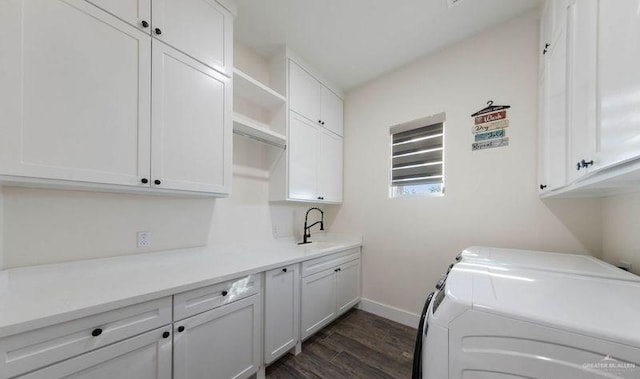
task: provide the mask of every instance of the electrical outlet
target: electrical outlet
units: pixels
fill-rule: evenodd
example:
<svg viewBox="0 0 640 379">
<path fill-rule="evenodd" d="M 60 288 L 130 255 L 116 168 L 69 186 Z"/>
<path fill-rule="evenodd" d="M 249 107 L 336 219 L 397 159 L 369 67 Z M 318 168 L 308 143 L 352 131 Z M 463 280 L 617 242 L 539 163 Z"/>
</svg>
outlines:
<svg viewBox="0 0 640 379">
<path fill-rule="evenodd" d="M 151 232 L 147 231 L 139 231 L 141 232 L 137 232 L 137 247 L 139 248 L 143 248 L 150 247 L 151 245 Z"/>
<path fill-rule="evenodd" d="M 629 262 L 622 260 L 620 261 L 619 262 L 618 267 L 630 272 L 631 272 L 632 268 L 632 264 Z"/>
</svg>

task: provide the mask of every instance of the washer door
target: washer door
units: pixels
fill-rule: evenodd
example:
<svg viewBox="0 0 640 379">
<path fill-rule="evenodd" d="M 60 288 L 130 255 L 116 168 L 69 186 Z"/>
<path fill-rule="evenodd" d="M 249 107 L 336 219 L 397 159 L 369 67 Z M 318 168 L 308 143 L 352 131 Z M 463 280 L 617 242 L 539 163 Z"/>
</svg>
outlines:
<svg viewBox="0 0 640 379">
<path fill-rule="evenodd" d="M 425 303 L 422 311 L 418 328 L 415 346 L 414 351 L 413 362 L 412 379 L 422 379 L 422 360 L 421 362 L 422 353 L 423 339 L 426 338 L 427 330 L 428 332 L 427 314 L 430 304 L 434 296 L 434 292 L 431 292 L 428 296 Z"/>
</svg>

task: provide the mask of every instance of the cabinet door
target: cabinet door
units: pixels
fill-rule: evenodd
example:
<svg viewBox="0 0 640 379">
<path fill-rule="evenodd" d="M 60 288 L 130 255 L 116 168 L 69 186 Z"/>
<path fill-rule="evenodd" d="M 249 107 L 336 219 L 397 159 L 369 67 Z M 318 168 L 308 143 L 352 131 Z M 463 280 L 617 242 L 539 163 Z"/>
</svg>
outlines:
<svg viewBox="0 0 640 379">
<path fill-rule="evenodd" d="M 338 315 L 344 313 L 360 301 L 360 259 L 343 264 L 339 267 L 336 276 L 336 288 L 337 310 Z"/>
<path fill-rule="evenodd" d="M 335 296 L 336 290 L 335 269 L 329 269 L 324 271 L 302 278 L 301 294 L 301 327 L 302 339 L 305 339 L 319 330 L 333 320 L 336 316 L 336 300 Z"/>
<path fill-rule="evenodd" d="M 261 319 L 260 298 L 257 294 L 248 298 L 211 310 L 181 321 L 174 324 L 174 377 L 182 379 L 212 379 L 247 378 L 256 372 L 261 360 L 260 351 Z"/>
<path fill-rule="evenodd" d="M 233 15 L 214 0 L 154 0 L 152 11 L 152 26 L 154 36 L 173 47 L 203 63 L 208 66 L 217 70 L 228 76 L 232 76 L 233 66 Z M 157 34 L 157 29 L 161 30 L 161 34 Z"/>
<path fill-rule="evenodd" d="M 567 168 L 568 164 L 567 147 L 567 69 L 566 28 L 560 28 L 556 34 L 547 53 L 548 57 L 546 61 L 548 68 L 547 72 L 548 96 L 548 123 L 546 127 L 546 133 L 547 154 L 549 162 L 548 167 L 548 191 L 567 185 Z"/>
<path fill-rule="evenodd" d="M 596 84 L 597 72 L 596 68 L 597 46 L 597 0 L 570 0 L 567 15 L 568 64 L 569 101 L 568 116 L 570 132 L 569 157 L 569 181 L 573 181 L 588 172 L 588 168 L 577 169 L 577 163 L 583 160 L 587 161 L 594 160 L 596 136 Z"/>
<path fill-rule="evenodd" d="M 172 341 L 170 337 L 171 327 L 167 326 L 108 346 L 47 367 L 19 377 L 21 379 L 45 379 L 66 377 L 93 379 L 172 379 Z"/>
<path fill-rule="evenodd" d="M 6 175 L 99 183 L 142 186 L 141 179 L 149 176 L 150 88 L 150 37 L 139 30 L 107 14 L 82 0 L 11 0 L 0 2 L 0 92 L 0 173 Z"/>
<path fill-rule="evenodd" d="M 318 195 L 323 198 L 322 200 L 330 202 L 342 202 L 343 178 L 343 138 L 325 130 L 320 131 L 319 143 L 320 143 L 318 158 Z"/>
<path fill-rule="evenodd" d="M 317 200 L 318 195 L 317 190 L 318 143 L 319 127 L 302 117 L 291 112 L 289 130 L 288 157 L 288 163 L 289 198 L 301 200 Z"/>
<path fill-rule="evenodd" d="M 321 119 L 321 91 L 322 85 L 312 76 L 293 61 L 289 61 L 289 108 L 315 123 L 320 123 Z"/>
<path fill-rule="evenodd" d="M 549 108 L 548 101 L 549 95 L 548 90 L 549 84 L 547 79 L 548 75 L 548 50 L 551 44 L 553 13 L 552 0 L 547 0 L 544 6 L 540 24 L 539 72 L 538 93 L 538 162 L 539 194 L 548 191 L 549 183 L 550 162 L 549 143 Z"/>
<path fill-rule="evenodd" d="M 299 338 L 300 319 L 299 315 L 300 299 L 300 280 L 299 265 L 296 264 L 266 272 L 265 289 L 265 325 L 264 358 L 266 364 L 271 363 L 296 345 Z"/>
<path fill-rule="evenodd" d="M 232 141 L 231 106 L 232 88 L 230 79 L 207 67 L 157 40 L 153 40 L 153 82 L 152 185 L 159 188 L 225 194 L 230 193 L 232 162 Z M 161 184 L 155 185 L 156 179 Z"/>
<path fill-rule="evenodd" d="M 321 119 L 323 127 L 342 137 L 343 135 L 343 100 L 326 87 L 321 86 Z"/>
<path fill-rule="evenodd" d="M 598 158 L 596 163 L 599 168 L 610 166 L 640 156 L 640 118 L 638 114 L 640 107 L 640 48 L 640 18 L 638 14 L 638 2 L 634 0 L 619 0 L 612 2 L 600 2 L 599 11 L 599 33 L 598 50 L 599 89 L 600 93 L 599 106 L 600 121 L 599 125 Z"/>
<path fill-rule="evenodd" d="M 140 29 L 145 31 L 146 33 L 150 33 L 151 19 L 151 0 L 86 0 L 119 18 L 130 24 L 135 26 Z M 145 28 L 143 21 L 147 23 Z"/>
</svg>

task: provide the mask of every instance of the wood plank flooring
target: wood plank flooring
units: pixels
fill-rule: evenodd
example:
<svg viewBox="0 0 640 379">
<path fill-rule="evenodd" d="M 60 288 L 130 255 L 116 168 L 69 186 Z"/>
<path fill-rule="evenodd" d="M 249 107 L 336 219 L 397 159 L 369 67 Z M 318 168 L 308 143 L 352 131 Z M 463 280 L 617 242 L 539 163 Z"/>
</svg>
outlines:
<svg viewBox="0 0 640 379">
<path fill-rule="evenodd" d="M 411 372 L 413 351 L 417 330 L 360 310 L 355 309 L 348 312 L 321 331 L 304 342 L 302 352 L 297 356 L 287 354 L 267 368 L 267 378 L 277 379 L 294 378 L 328 378 L 332 379 L 351 378 L 411 378 Z"/>
</svg>

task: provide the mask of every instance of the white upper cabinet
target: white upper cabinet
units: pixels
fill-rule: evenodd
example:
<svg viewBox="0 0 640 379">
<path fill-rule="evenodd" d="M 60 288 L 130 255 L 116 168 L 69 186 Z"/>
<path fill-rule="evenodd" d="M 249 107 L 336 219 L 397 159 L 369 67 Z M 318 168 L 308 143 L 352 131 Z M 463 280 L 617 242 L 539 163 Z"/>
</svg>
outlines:
<svg viewBox="0 0 640 379">
<path fill-rule="evenodd" d="M 232 62 L 233 48 L 232 44 L 233 22 L 233 15 L 214 0 L 86 0 L 91 3 L 163 41 L 173 47 L 228 76 L 232 75 L 233 66 Z"/>
<path fill-rule="evenodd" d="M 270 200 L 284 200 L 338 203 L 342 202 L 343 178 L 343 100 L 297 63 L 285 52 L 284 60 L 287 66 L 288 100 L 289 106 L 287 136 L 287 159 L 278 161 L 275 166 L 274 174 L 270 180 Z"/>
<path fill-rule="evenodd" d="M 292 112 L 290 118 L 288 152 L 289 182 L 289 198 L 300 200 L 315 200 L 318 198 L 317 189 L 318 164 L 319 134 L 319 127 L 315 125 L 308 120 Z"/>
<path fill-rule="evenodd" d="M 340 136 L 343 136 L 343 100 L 326 87 L 322 86 L 321 91 L 321 123 L 323 127 Z"/>
<path fill-rule="evenodd" d="M 319 136 L 318 174 L 318 196 L 322 198 L 321 200 L 338 203 L 342 202 L 343 174 L 343 138 L 322 129 Z"/>
<path fill-rule="evenodd" d="M 153 0 L 152 15 L 152 32 L 155 37 L 201 62 L 231 77 L 233 70 L 233 37 L 233 15 L 214 0 Z"/>
<path fill-rule="evenodd" d="M 289 142 L 289 198 L 295 200 L 303 200 L 338 203 L 342 202 L 343 174 L 343 139 L 297 114 L 291 112 L 290 119 Z"/>
<path fill-rule="evenodd" d="M 231 182 L 232 139 L 231 100 L 232 94 L 231 79 L 158 41 L 153 41 L 153 71 L 152 180 L 152 185 L 159 188 L 229 194 Z"/>
<path fill-rule="evenodd" d="M 293 61 L 289 61 L 289 108 L 301 115 L 314 122 L 321 123 L 321 110 L 320 106 L 321 102 L 322 86 L 317 80 L 297 64 Z"/>
<path fill-rule="evenodd" d="M 151 0 L 86 0 L 130 24 L 135 26 L 150 33 L 151 28 Z"/>
<path fill-rule="evenodd" d="M 224 195 L 230 193 L 232 133 L 232 15 L 214 1 L 194 0 L 184 1 L 162 0 L 113 1 L 99 0 L 13 0 L 0 2 L 0 84 L 0 176 L 4 182 L 77 187 L 121 191 L 133 191 L 162 189 Z M 156 22 L 167 24 L 167 33 L 153 32 Z M 159 38 L 177 48 L 164 44 Z"/>
<path fill-rule="evenodd" d="M 150 97 L 151 43 L 148 35 L 81 0 L 23 0 L 0 2 L 0 68 L 0 174 L 4 175 L 135 186 L 143 185 L 140 178 L 149 178 L 150 139 Z"/>
<path fill-rule="evenodd" d="M 596 136 L 596 104 L 597 100 L 596 85 L 597 37 L 597 0 L 571 0 L 568 5 L 567 22 L 568 60 L 569 73 L 568 80 L 568 121 L 570 140 L 568 157 L 569 161 L 568 173 L 570 182 L 575 180 L 589 172 L 592 167 L 583 167 L 582 161 L 589 162 L 594 159 Z"/>
<path fill-rule="evenodd" d="M 343 100 L 296 63 L 289 59 L 289 108 L 299 114 L 340 136 L 343 135 Z"/>
<path fill-rule="evenodd" d="M 599 140 L 596 166 L 603 168 L 640 156 L 640 83 L 640 19 L 637 0 L 618 0 L 610 2 L 601 2 L 599 8 L 598 49 L 598 64 L 600 99 L 599 104 L 600 121 L 598 130 Z"/>
<path fill-rule="evenodd" d="M 640 120 L 637 116 L 637 110 L 640 106 L 640 72 L 637 68 L 640 64 L 640 54 L 637 47 L 640 43 L 640 19 L 637 14 L 637 1 L 625 0 L 604 3 L 597 0 L 547 0 L 541 23 L 545 55 L 540 73 L 540 155 L 540 187 L 546 195 L 611 195 L 637 183 L 640 170 Z"/>
<path fill-rule="evenodd" d="M 552 39 L 545 47 L 544 55 L 545 71 L 545 90 L 548 97 L 546 104 L 546 114 L 544 118 L 546 122 L 544 134 L 546 138 L 544 142 L 549 163 L 546 167 L 547 172 L 546 176 L 547 182 L 543 183 L 547 190 L 553 190 L 566 185 L 567 179 L 567 78 L 567 70 L 566 27 L 557 25 L 550 34 Z M 556 4 L 566 2 L 558 1 L 553 4 L 556 5 L 545 10 L 548 11 L 553 10 L 555 14 L 560 12 Z M 554 19 L 558 18 L 557 14 Z"/>
</svg>

